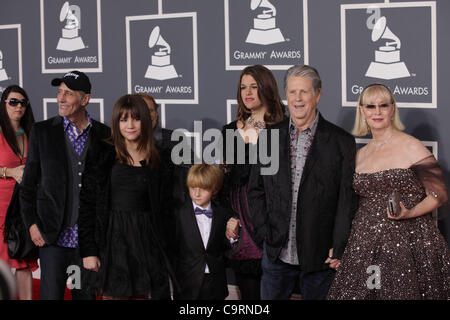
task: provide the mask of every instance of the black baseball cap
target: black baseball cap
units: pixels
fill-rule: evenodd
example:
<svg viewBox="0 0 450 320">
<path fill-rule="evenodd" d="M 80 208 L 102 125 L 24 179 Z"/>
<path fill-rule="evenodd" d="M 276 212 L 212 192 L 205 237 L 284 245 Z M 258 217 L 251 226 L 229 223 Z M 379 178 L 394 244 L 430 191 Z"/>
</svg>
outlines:
<svg viewBox="0 0 450 320">
<path fill-rule="evenodd" d="M 90 94 L 91 92 L 91 84 L 89 79 L 86 74 L 80 71 L 75 70 L 67 73 L 61 78 L 56 78 L 51 81 L 52 86 L 58 86 L 62 83 L 65 83 L 67 87 L 71 89 L 71 90 L 82 91 L 85 93 Z"/>
</svg>

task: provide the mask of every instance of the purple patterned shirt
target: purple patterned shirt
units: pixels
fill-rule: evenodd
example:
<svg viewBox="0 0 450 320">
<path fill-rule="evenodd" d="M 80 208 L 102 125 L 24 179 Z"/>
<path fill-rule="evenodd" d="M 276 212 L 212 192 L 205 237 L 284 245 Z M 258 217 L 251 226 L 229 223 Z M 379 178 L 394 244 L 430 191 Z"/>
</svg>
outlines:
<svg viewBox="0 0 450 320">
<path fill-rule="evenodd" d="M 81 155 L 86 145 L 90 129 L 92 125 L 92 120 L 87 111 L 86 114 L 88 120 L 88 124 L 80 134 L 75 124 L 68 119 L 64 117 L 63 119 L 64 127 L 64 131 L 67 136 L 71 142 L 74 149 L 78 156 L 82 156 Z M 78 248 L 78 225 L 76 224 L 71 227 L 67 227 L 61 232 L 57 241 L 57 245 L 63 247 L 74 248 Z"/>
<path fill-rule="evenodd" d="M 289 227 L 289 234 L 286 246 L 282 248 L 279 258 L 283 262 L 294 265 L 298 265 L 299 263 L 297 251 L 296 228 L 297 206 L 297 201 L 300 187 L 300 183 L 306 161 L 310 147 L 313 141 L 317 126 L 318 120 L 318 112 L 317 110 L 315 119 L 310 127 L 300 132 L 299 132 L 290 118 L 290 127 L 289 131 L 290 137 L 290 153 L 291 175 L 292 204 L 291 209 L 291 215 Z"/>
<path fill-rule="evenodd" d="M 64 117 L 64 130 L 66 134 L 70 140 L 78 156 L 81 156 L 87 141 L 88 137 L 89 130 L 92 125 L 92 119 L 87 111 L 86 114 L 88 120 L 88 124 L 80 134 L 75 124 L 70 121 L 69 119 Z"/>
</svg>

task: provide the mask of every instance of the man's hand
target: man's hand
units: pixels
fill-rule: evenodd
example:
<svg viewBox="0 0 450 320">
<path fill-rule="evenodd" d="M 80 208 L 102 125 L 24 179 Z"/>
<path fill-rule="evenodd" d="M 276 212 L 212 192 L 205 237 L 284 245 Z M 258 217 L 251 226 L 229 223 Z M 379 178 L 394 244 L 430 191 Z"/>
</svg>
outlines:
<svg viewBox="0 0 450 320">
<path fill-rule="evenodd" d="M 39 247 L 43 247 L 45 244 L 45 242 L 36 224 L 34 224 L 30 226 L 29 230 L 31 239 L 35 245 Z"/>
<path fill-rule="evenodd" d="M 83 258 L 83 267 L 88 270 L 98 272 L 98 271 L 100 267 L 100 261 L 98 257 L 96 256 L 90 256 Z"/>
<path fill-rule="evenodd" d="M 330 268 L 337 270 L 337 269 L 340 265 L 341 264 L 341 260 L 332 258 L 333 254 L 333 250 L 332 247 L 329 251 L 329 255 L 325 262 L 330 264 Z"/>
</svg>

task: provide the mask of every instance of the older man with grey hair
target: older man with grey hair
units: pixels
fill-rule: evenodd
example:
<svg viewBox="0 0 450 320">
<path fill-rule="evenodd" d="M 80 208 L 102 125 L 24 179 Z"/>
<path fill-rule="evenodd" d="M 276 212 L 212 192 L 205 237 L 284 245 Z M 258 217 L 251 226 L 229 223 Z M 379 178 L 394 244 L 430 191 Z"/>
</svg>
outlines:
<svg viewBox="0 0 450 320">
<path fill-rule="evenodd" d="M 58 116 L 36 123 L 31 130 L 29 142 L 28 155 L 21 186 L 20 199 L 21 214 L 34 244 L 39 247 L 40 268 L 41 272 L 40 285 L 40 300 L 63 300 L 69 273 L 74 282 L 71 291 L 73 300 L 92 300 L 96 297 L 93 291 L 81 286 L 81 279 L 88 275 L 90 271 L 84 269 L 79 251 L 78 236 L 79 195 L 82 185 L 82 179 L 86 159 L 98 146 L 98 142 L 110 137 L 110 128 L 91 118 L 86 109 L 91 97 L 91 82 L 86 74 L 77 70 L 73 70 L 62 77 L 53 79 L 51 85 L 57 88 Z"/>
<path fill-rule="evenodd" d="M 268 128 L 267 150 L 273 150 L 270 144 L 277 143 L 280 162 L 279 171 L 273 175 L 261 175 L 262 164 L 257 164 L 252 168 L 248 190 L 251 217 L 258 242 L 263 248 L 261 291 L 261 299 L 289 299 L 297 283 L 303 299 L 325 299 L 346 244 L 357 205 L 357 198 L 352 187 L 352 179 L 355 163 L 355 140 L 349 133 L 324 119 L 317 109 L 322 90 L 320 76 L 315 68 L 305 65 L 295 65 L 286 72 L 284 87 L 290 113 L 290 118 Z M 279 130 L 279 141 L 270 140 L 272 130 Z"/>
</svg>

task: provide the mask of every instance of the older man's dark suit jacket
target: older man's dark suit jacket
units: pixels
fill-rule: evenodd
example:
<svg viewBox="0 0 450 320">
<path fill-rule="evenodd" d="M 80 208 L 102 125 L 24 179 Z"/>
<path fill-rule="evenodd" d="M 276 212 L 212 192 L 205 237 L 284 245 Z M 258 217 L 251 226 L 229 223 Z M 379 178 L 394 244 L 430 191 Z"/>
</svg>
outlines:
<svg viewBox="0 0 450 320">
<path fill-rule="evenodd" d="M 350 231 L 352 220 L 356 211 L 357 203 L 357 198 L 352 187 L 352 182 L 355 164 L 355 140 L 349 133 L 327 121 L 320 114 L 314 139 L 309 151 L 301 179 L 297 205 L 297 223 L 296 227 L 297 249 L 301 271 L 310 272 L 325 270 L 330 267 L 325 263 L 330 247 L 334 250 L 333 258 L 338 258 L 342 256 Z M 274 141 L 270 141 L 270 132 L 275 129 L 279 129 L 279 171 L 273 175 L 260 175 L 261 164 L 254 165 L 251 172 L 248 190 L 250 212 L 257 235 L 257 241 L 261 247 L 264 240 L 268 257 L 271 261 L 275 261 L 288 240 L 292 202 L 290 154 L 289 118 L 268 128 L 268 151 Z"/>
<path fill-rule="evenodd" d="M 69 174 L 64 130 L 62 117 L 58 116 L 35 124 L 30 132 L 28 155 L 23 177 L 20 199 L 22 217 L 28 229 L 32 224 L 37 224 L 39 231 L 48 245 L 55 242 L 60 234 L 66 210 L 66 203 L 67 193 L 70 187 L 67 183 Z M 90 141 L 87 152 L 92 152 L 93 141 L 105 139 L 110 136 L 110 128 L 99 122 L 93 120 L 92 126 L 89 133 Z"/>
</svg>

